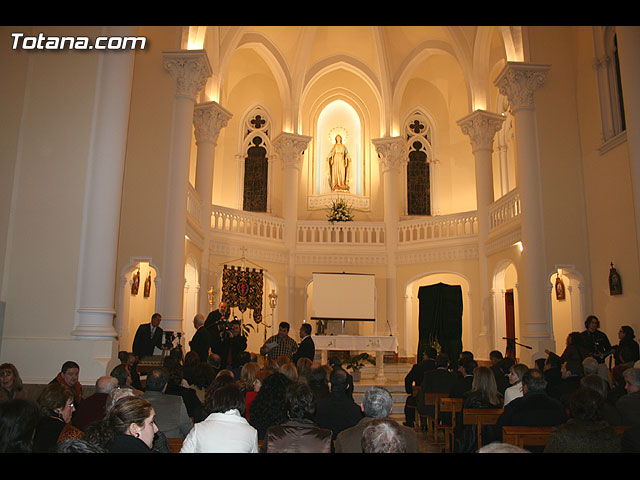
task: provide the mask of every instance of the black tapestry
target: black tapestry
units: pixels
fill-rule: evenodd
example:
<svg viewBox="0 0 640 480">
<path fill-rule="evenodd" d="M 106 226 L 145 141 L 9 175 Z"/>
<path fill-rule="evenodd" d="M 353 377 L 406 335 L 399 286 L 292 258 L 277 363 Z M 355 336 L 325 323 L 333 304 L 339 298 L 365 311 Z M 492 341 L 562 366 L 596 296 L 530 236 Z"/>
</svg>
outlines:
<svg viewBox="0 0 640 480">
<path fill-rule="evenodd" d="M 418 291 L 419 307 L 419 320 L 418 361 L 422 358 L 424 350 L 436 340 L 441 347 L 441 351 L 447 354 L 454 367 L 457 367 L 457 360 L 462 350 L 462 319 L 463 307 L 461 285 L 453 286 L 440 283 L 433 285 L 420 287 Z"/>
<path fill-rule="evenodd" d="M 260 270 L 230 266 L 225 265 L 223 271 L 222 301 L 227 303 L 230 308 L 237 308 L 243 313 L 248 309 L 253 310 L 253 314 L 254 320 L 261 320 L 262 316 L 261 312 L 263 301 L 263 271 Z"/>
</svg>

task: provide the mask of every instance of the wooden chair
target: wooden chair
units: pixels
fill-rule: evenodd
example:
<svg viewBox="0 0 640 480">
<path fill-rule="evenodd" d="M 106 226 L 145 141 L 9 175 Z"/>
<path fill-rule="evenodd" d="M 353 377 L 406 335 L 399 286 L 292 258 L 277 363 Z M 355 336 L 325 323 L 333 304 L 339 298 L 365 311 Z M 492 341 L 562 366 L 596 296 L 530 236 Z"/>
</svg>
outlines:
<svg viewBox="0 0 640 480">
<path fill-rule="evenodd" d="M 437 444 L 440 443 L 438 437 L 439 428 L 436 428 L 440 425 L 439 416 L 439 400 L 450 395 L 447 393 L 424 393 L 423 400 L 425 406 L 434 406 L 434 412 L 433 416 L 430 415 L 424 416 L 427 426 L 427 438 L 431 438 L 433 442 Z"/>
<path fill-rule="evenodd" d="M 453 450 L 455 435 L 455 431 L 457 419 L 457 414 L 462 411 L 463 399 L 461 398 L 455 398 L 445 397 L 439 399 L 439 414 L 447 412 L 451 414 L 451 425 L 441 424 L 438 428 L 442 430 L 444 434 L 444 449 L 445 453 L 451 453 Z"/>
<path fill-rule="evenodd" d="M 171 453 L 180 453 L 180 451 L 182 447 L 184 439 L 182 438 L 167 438 Z"/>
<path fill-rule="evenodd" d="M 422 427 L 421 421 L 421 417 L 419 413 L 416 405 L 406 405 L 406 409 L 414 411 L 414 429 L 417 431 L 421 431 Z M 412 392 L 412 397 L 417 400 L 421 387 L 419 386 L 414 386 Z"/>
<path fill-rule="evenodd" d="M 488 409 L 478 408 L 480 409 L 465 408 L 463 411 L 463 425 L 477 425 L 477 432 L 478 450 L 482 445 L 482 425 L 495 425 L 499 417 L 503 412 L 503 408 L 493 409 Z"/>
</svg>

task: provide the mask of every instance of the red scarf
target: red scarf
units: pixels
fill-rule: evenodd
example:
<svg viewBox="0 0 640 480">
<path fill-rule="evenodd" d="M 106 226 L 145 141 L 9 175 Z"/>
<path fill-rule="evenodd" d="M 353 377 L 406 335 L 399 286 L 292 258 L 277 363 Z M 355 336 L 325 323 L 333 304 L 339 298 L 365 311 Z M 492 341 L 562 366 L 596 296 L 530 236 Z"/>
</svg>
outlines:
<svg viewBox="0 0 640 480">
<path fill-rule="evenodd" d="M 74 391 L 74 403 L 79 404 L 82 399 L 82 387 L 79 381 L 72 387 L 66 383 L 62 375 L 62 371 L 57 375 L 56 379 L 58 382 L 69 387 L 70 388 Z M 76 407 L 77 409 L 77 404 Z"/>
</svg>

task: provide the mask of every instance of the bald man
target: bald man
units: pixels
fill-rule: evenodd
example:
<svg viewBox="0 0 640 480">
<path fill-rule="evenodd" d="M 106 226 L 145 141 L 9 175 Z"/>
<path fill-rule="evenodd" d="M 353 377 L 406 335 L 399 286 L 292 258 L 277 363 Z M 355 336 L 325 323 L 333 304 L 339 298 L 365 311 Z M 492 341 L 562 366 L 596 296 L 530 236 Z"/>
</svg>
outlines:
<svg viewBox="0 0 640 480">
<path fill-rule="evenodd" d="M 104 418 L 106 401 L 109 393 L 119 386 L 116 378 L 109 376 L 102 376 L 96 380 L 96 389 L 95 393 L 84 400 L 77 409 L 73 417 L 72 423 L 78 428 L 84 431 L 93 423 Z"/>
<path fill-rule="evenodd" d="M 193 323 L 196 331 L 192 339 L 189 344 L 192 352 L 193 351 L 198 354 L 201 362 L 206 362 L 209 354 L 209 350 L 211 346 L 211 337 L 208 329 L 204 327 L 205 319 L 203 314 L 197 314 L 194 318 Z"/>
</svg>

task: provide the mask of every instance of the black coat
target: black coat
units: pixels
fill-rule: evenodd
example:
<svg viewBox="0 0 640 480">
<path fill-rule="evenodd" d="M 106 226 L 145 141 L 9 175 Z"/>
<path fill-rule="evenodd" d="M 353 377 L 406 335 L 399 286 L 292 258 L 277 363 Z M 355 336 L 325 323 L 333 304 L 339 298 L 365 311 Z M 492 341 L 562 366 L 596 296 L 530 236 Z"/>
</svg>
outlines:
<svg viewBox="0 0 640 480">
<path fill-rule="evenodd" d="M 140 359 L 144 356 L 148 356 L 153 355 L 154 347 L 161 349 L 162 348 L 163 334 L 163 330 L 159 327 L 156 328 L 152 339 L 151 336 L 151 323 L 139 325 L 134 338 L 132 350 L 135 355 Z"/>
<path fill-rule="evenodd" d="M 338 434 L 342 431 L 355 425 L 362 419 L 364 415 L 361 409 L 347 393 L 339 392 L 331 392 L 326 396 L 316 401 L 316 423 L 321 428 L 328 429 L 333 432 L 332 438 L 335 440 Z"/>
<path fill-rule="evenodd" d="M 300 358 L 309 358 L 313 362 L 315 355 L 315 345 L 311 336 L 306 336 L 300 343 L 297 350 L 293 356 L 292 360 L 295 365 Z"/>
<path fill-rule="evenodd" d="M 197 328 L 197 330 L 189 344 L 192 352 L 193 351 L 198 354 L 199 358 L 201 362 L 206 362 L 208 357 L 210 346 L 211 348 L 211 338 L 210 333 L 208 329 L 204 327 Z"/>
</svg>

